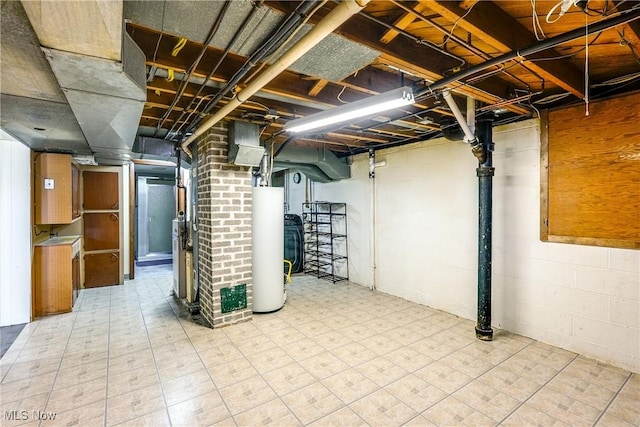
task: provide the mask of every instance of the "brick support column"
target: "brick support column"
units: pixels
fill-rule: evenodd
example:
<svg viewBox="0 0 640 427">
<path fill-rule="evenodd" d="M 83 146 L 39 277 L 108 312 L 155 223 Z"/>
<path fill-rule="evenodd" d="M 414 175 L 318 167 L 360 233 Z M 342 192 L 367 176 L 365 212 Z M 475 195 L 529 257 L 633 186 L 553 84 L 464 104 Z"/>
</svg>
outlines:
<svg viewBox="0 0 640 427">
<path fill-rule="evenodd" d="M 248 320 L 252 317 L 252 268 L 251 233 L 252 183 L 251 168 L 232 165 L 228 163 L 228 140 L 226 123 L 220 123 L 204 134 L 197 140 L 198 160 L 198 209 L 199 239 L 198 246 L 199 290 L 201 313 L 214 328 Z M 246 284 L 247 307 L 222 314 L 221 289 L 233 287 Z"/>
</svg>

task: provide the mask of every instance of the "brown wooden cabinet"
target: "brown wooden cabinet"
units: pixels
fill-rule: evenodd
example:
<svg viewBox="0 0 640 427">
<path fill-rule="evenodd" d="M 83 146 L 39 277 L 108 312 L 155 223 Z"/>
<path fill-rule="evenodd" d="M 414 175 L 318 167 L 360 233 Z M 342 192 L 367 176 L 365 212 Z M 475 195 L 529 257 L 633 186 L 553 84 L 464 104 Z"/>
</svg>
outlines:
<svg viewBox="0 0 640 427">
<path fill-rule="evenodd" d="M 116 212 L 106 212 L 94 213 L 84 212 L 84 234 L 85 242 L 84 247 L 85 251 L 109 250 L 110 249 L 119 250 L 119 214 Z"/>
<path fill-rule="evenodd" d="M 72 164 L 71 166 L 72 178 L 72 195 L 71 193 L 72 201 L 72 219 L 74 220 L 80 217 L 81 213 L 80 208 L 80 196 L 79 192 L 80 174 L 80 170 L 76 166 Z"/>
<path fill-rule="evenodd" d="M 114 285 L 120 284 L 122 278 L 120 256 L 120 231 L 119 180 L 119 173 L 101 170 L 84 170 L 82 175 L 83 185 L 83 219 L 85 243 L 84 248 L 84 288 Z"/>
<path fill-rule="evenodd" d="M 46 315 L 68 312 L 72 310 L 79 288 L 79 273 L 77 261 L 77 257 L 79 250 L 79 236 L 69 236 L 67 237 L 56 237 L 35 245 L 34 252 L 34 315 L 38 317 Z"/>
<path fill-rule="evenodd" d="M 35 206 L 34 219 L 36 224 L 67 224 L 72 222 L 72 178 L 71 155 L 54 153 L 37 153 L 35 157 L 34 180 L 34 202 Z"/>
<path fill-rule="evenodd" d="M 85 211 L 96 210 L 119 210 L 119 198 L 118 173 L 114 172 L 84 171 L 83 175 L 84 193 L 83 207 Z"/>
<path fill-rule="evenodd" d="M 119 268 L 120 266 L 119 254 L 117 250 L 110 252 L 86 254 L 84 258 L 85 272 L 85 288 L 97 287 L 114 285 L 118 285 L 120 280 Z"/>
</svg>

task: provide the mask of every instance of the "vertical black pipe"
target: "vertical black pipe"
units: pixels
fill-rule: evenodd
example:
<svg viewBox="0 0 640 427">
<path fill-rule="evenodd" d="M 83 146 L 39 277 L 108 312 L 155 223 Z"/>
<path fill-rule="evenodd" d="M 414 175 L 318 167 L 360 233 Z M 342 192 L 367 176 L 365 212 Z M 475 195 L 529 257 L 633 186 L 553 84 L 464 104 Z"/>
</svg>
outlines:
<svg viewBox="0 0 640 427">
<path fill-rule="evenodd" d="M 493 331 L 491 327 L 491 278 L 492 270 L 491 266 L 492 260 L 492 180 L 495 170 L 492 164 L 492 154 L 494 146 L 492 139 L 492 119 L 484 119 L 477 122 L 477 134 L 485 152 L 484 161 L 478 165 L 477 172 L 479 187 L 479 217 L 478 240 L 478 301 L 477 316 L 476 335 L 480 340 L 491 341 L 493 337 Z"/>
</svg>

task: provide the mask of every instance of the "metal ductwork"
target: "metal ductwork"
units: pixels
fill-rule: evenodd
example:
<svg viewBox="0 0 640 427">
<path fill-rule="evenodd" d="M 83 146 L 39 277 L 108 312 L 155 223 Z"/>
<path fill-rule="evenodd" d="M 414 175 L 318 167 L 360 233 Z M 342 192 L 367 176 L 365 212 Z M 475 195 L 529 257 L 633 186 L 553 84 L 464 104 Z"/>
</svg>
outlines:
<svg viewBox="0 0 640 427">
<path fill-rule="evenodd" d="M 278 154 L 274 161 L 274 166 L 283 169 L 298 169 L 307 176 L 310 180 L 320 182 L 329 182 L 349 178 L 350 176 L 350 166 L 333 154 L 330 150 L 323 148 L 310 148 L 288 146 Z"/>
<path fill-rule="evenodd" d="M 45 56 L 98 163 L 116 165 L 127 163 L 131 157 L 131 151 L 146 98 L 145 55 L 122 29 L 122 2 L 111 2 L 105 3 L 95 0 L 83 2 L 57 2 L 35 1 L 23 2 L 25 10 L 43 48 Z M 74 35 L 66 29 L 71 18 L 74 22 Z"/>
</svg>

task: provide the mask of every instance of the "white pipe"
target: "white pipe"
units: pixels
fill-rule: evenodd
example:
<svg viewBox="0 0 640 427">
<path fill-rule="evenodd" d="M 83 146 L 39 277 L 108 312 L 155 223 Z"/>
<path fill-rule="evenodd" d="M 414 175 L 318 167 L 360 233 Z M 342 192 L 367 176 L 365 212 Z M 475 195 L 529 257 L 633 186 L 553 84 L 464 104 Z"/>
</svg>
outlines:
<svg viewBox="0 0 640 427">
<path fill-rule="evenodd" d="M 468 126 L 465 118 L 458 107 L 453 98 L 448 90 L 442 92 L 444 98 L 459 124 L 463 131 L 465 135 L 465 142 L 470 143 L 475 142 L 476 138 L 474 134 Z"/>
<path fill-rule="evenodd" d="M 199 136 L 216 124 L 276 77 L 348 19 L 362 10 L 370 0 L 347 0 L 340 3 L 293 46 L 275 62 L 251 82 L 231 100 L 203 122 L 182 144 L 182 150 L 191 155 L 188 146 Z"/>
<path fill-rule="evenodd" d="M 471 133 L 475 135 L 475 99 L 467 95 L 466 123 L 470 129 Z"/>
</svg>

